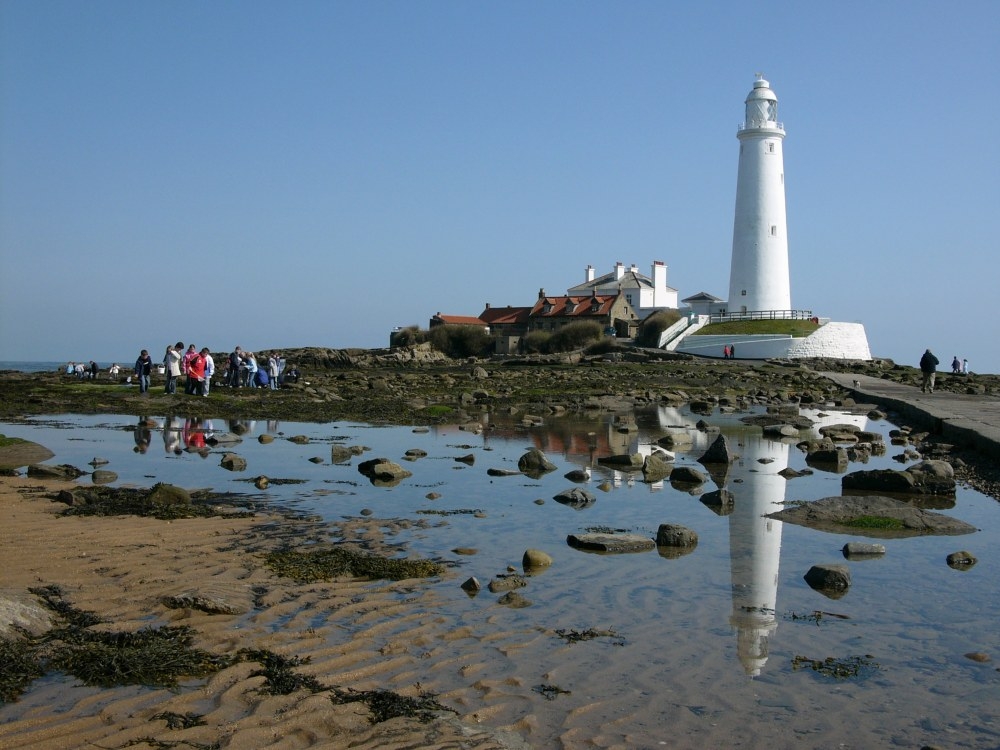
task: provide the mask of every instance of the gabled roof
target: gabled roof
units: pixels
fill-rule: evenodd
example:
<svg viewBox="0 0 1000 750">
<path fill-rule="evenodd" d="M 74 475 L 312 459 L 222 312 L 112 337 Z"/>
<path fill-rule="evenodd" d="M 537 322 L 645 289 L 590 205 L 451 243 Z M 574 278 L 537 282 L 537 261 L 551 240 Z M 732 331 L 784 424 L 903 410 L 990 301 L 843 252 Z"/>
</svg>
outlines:
<svg viewBox="0 0 1000 750">
<path fill-rule="evenodd" d="M 617 298 L 617 295 L 590 295 L 586 296 L 547 296 L 539 297 L 531 311 L 531 317 L 572 317 L 605 316 L 609 314 Z"/>
<path fill-rule="evenodd" d="M 509 306 L 501 308 L 488 307 L 480 314 L 479 318 L 483 321 L 491 325 L 501 325 L 522 324 L 526 322 L 532 310 L 532 307 L 516 307 Z"/>
<path fill-rule="evenodd" d="M 686 298 L 680 301 L 685 302 L 722 302 L 723 300 L 706 292 L 702 291 Z"/>
<path fill-rule="evenodd" d="M 569 295 L 590 294 L 595 290 L 615 286 L 623 290 L 634 289 L 655 289 L 654 282 L 649 277 L 637 272 L 629 270 L 624 272 L 620 279 L 615 279 L 615 272 L 611 272 L 596 278 L 592 281 L 585 282 L 567 289 Z M 666 290 L 677 291 L 670 286 L 666 286 Z"/>
<path fill-rule="evenodd" d="M 462 325 L 482 327 L 487 325 L 485 321 L 478 317 L 457 315 L 447 315 L 439 312 L 432 319 L 438 321 L 442 324 L 449 325 Z"/>
</svg>

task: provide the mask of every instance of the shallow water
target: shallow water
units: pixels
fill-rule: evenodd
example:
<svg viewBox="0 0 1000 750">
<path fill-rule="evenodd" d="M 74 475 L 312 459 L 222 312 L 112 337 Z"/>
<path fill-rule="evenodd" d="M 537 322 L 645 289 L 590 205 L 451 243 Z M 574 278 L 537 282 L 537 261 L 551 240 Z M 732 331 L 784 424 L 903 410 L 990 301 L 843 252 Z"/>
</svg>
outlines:
<svg viewBox="0 0 1000 750">
<path fill-rule="evenodd" d="M 615 453 L 644 452 L 669 428 L 682 427 L 695 438 L 691 450 L 677 453 L 676 464 L 694 465 L 712 438 L 692 427 L 699 417 L 682 410 L 662 408 L 637 415 L 638 432 L 619 433 L 609 416 L 550 419 L 545 426 L 529 428 L 499 418 L 480 433 L 444 426 L 422 433 L 406 427 L 375 427 L 357 424 L 243 423 L 248 431 L 232 450 L 247 459 L 248 470 L 236 474 L 220 468 L 221 446 L 205 457 L 180 450 L 194 425 L 181 418 L 158 418 L 147 451 L 137 452 L 132 428 L 137 417 L 64 415 L 0 425 L 0 432 L 41 442 L 57 455 L 49 462 L 85 466 L 97 456 L 119 475 L 118 485 L 149 485 L 158 481 L 249 494 L 269 503 L 340 520 L 370 509 L 376 517 L 410 519 L 415 525 L 392 540 L 406 545 L 407 554 L 446 559 L 459 565 L 457 573 L 429 586 L 440 623 L 423 637 L 425 669 L 399 673 L 398 685 L 417 683 L 491 725 L 512 725 L 536 747 L 655 747 L 659 746 L 824 747 L 921 746 L 994 748 L 1000 745 L 1000 671 L 963 655 L 982 651 L 1000 660 L 1000 600 L 996 588 L 1000 531 L 1000 504 L 973 491 L 959 488 L 954 507 L 943 510 L 981 529 L 970 536 L 882 540 L 888 551 L 881 559 L 845 561 L 840 551 L 846 541 L 865 541 L 864 537 L 829 534 L 763 518 L 784 502 L 840 495 L 840 475 L 822 471 L 787 481 L 776 473 L 787 467 L 806 469 L 804 455 L 789 442 L 767 440 L 733 416 L 716 413 L 706 420 L 720 427 L 741 459 L 704 490 L 725 486 L 736 498 L 732 514 L 719 515 L 690 493 L 605 469 L 595 459 Z M 661 523 L 679 523 L 697 531 L 700 543 L 692 553 L 674 559 L 652 552 L 606 556 L 569 548 L 566 536 L 600 526 L 654 536 Z M 545 549 L 556 562 L 519 591 L 532 606 L 511 609 L 486 590 L 471 598 L 458 585 L 470 575 L 485 583 L 519 561 L 526 548 Z M 812 590 L 801 578 L 813 563 L 847 562 L 853 583 L 845 597 L 834 601 Z M 573 485 L 562 474 L 592 464 L 595 504 L 580 510 L 553 501 L 554 494 Z M 516 469 L 517 459 L 531 446 L 541 448 L 560 469 L 541 478 L 487 476 L 487 468 Z M 393 487 L 374 487 L 357 470 L 358 463 L 380 455 L 400 463 L 414 475 Z M 860 676 L 837 680 L 797 665 L 796 657 L 864 660 Z M 849 423 L 886 434 L 892 425 L 834 411 L 805 413 L 820 424 Z M 413 624 L 378 617 L 364 621 L 387 644 Z M 980 560 L 968 571 L 952 570 L 945 556 L 965 548 Z M 330 462 L 333 444 L 370 448 L 345 465 Z M 592 629 L 613 634 L 571 644 L 553 632 Z M 848 470 L 902 466 L 891 457 L 903 451 L 888 444 L 887 454 Z M 305 481 L 257 491 L 248 480 L 260 475 Z M 222 434 L 232 426 L 216 419 L 200 427 Z M 424 459 L 402 460 L 411 447 L 428 452 Z M 283 439 L 297 435 L 310 437 L 306 446 Z M 474 556 L 455 555 L 456 547 L 476 548 Z M 264 432 L 276 436 L 270 445 L 255 440 Z M 474 465 L 455 461 L 472 454 Z"/>
</svg>

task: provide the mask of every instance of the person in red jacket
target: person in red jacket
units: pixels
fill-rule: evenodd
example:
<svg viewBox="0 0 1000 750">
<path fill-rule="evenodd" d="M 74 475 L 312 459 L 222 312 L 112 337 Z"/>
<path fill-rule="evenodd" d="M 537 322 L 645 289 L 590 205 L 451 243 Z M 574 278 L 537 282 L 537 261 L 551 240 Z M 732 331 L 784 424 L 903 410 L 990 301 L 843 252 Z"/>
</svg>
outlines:
<svg viewBox="0 0 1000 750">
<path fill-rule="evenodd" d="M 204 395 L 205 367 L 205 360 L 202 354 L 196 351 L 192 357 L 188 360 L 187 371 L 187 379 L 190 387 L 188 391 L 191 395 Z"/>
</svg>

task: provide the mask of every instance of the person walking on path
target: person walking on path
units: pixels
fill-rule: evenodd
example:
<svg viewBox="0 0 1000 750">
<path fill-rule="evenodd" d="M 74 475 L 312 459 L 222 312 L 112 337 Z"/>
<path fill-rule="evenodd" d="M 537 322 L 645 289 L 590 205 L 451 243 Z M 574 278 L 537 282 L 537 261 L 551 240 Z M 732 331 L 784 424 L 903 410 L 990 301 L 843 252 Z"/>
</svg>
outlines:
<svg viewBox="0 0 1000 750">
<path fill-rule="evenodd" d="M 961 374 L 961 363 L 956 355 L 953 359 L 951 366 L 953 374 Z"/>
<path fill-rule="evenodd" d="M 147 393 L 149 388 L 152 362 L 147 350 L 143 349 L 136 361 L 135 366 L 135 373 L 138 381 L 140 393 Z"/>
<path fill-rule="evenodd" d="M 936 376 L 936 367 L 939 363 L 938 358 L 932 353 L 930 349 L 926 349 L 920 360 L 920 368 L 922 375 L 921 391 L 926 392 L 933 393 Z"/>
</svg>

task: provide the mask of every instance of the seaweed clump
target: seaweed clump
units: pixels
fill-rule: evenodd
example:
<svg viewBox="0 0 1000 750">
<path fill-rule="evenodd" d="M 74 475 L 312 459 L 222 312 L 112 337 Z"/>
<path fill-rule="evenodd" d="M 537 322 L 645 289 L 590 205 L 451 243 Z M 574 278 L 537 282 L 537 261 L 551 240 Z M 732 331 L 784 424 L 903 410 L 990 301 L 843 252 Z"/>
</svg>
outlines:
<svg viewBox="0 0 1000 750">
<path fill-rule="evenodd" d="M 0 703 L 14 702 L 23 692 L 32 681 L 44 675 L 44 667 L 30 639 L 26 638 L 1 638 L 0 643 Z"/>
<path fill-rule="evenodd" d="M 266 679 L 259 692 L 271 695 L 287 695 L 300 689 L 306 689 L 313 693 L 331 689 L 319 682 L 315 677 L 299 674 L 293 671 L 294 667 L 309 663 L 309 658 L 287 657 L 265 649 L 243 649 L 238 653 L 242 661 L 257 661 L 263 669 L 252 672 L 250 676 L 262 676 Z"/>
<path fill-rule="evenodd" d="M 265 557 L 265 563 L 276 575 L 304 583 L 327 581 L 339 576 L 351 576 L 374 579 L 401 580 L 439 576 L 444 572 L 444 566 L 429 560 L 394 559 L 355 551 L 340 547 L 303 551 L 288 549 L 268 553 Z"/>
<path fill-rule="evenodd" d="M 0 697 L 6 702 L 15 700 L 33 680 L 52 670 L 67 672 L 89 686 L 108 687 L 133 684 L 162 687 L 175 687 L 181 678 L 204 677 L 232 664 L 233 658 L 226 656 L 218 656 L 192 646 L 195 633 L 189 626 L 166 626 L 135 631 L 97 631 L 90 627 L 103 622 L 94 613 L 78 609 L 66 601 L 60 588 L 50 585 L 29 590 L 62 620 L 61 625 L 39 636 L 0 641 Z"/>
<path fill-rule="evenodd" d="M 601 638 L 612 638 L 612 645 L 620 646 L 624 646 L 626 642 L 621 636 L 612 629 L 602 630 L 591 628 L 585 630 L 579 631 L 572 629 L 559 629 L 555 630 L 555 634 L 570 644 Z"/>
<path fill-rule="evenodd" d="M 286 695 L 301 689 L 315 693 L 330 691 L 330 700 L 337 705 L 359 702 L 365 704 L 371 712 L 370 723 L 377 724 L 398 717 L 415 718 L 424 723 L 432 721 L 438 711 L 455 711 L 438 702 L 436 694 L 421 690 L 417 696 L 404 696 L 389 690 L 380 689 L 363 691 L 335 686 L 327 686 L 312 676 L 296 673 L 293 668 L 309 663 L 309 659 L 295 656 L 287 657 L 265 649 L 244 649 L 239 652 L 239 658 L 245 661 L 255 661 L 261 664 L 262 669 L 254 672 L 250 676 L 264 676 L 264 684 L 259 688 L 259 692 L 272 695 Z"/>
<path fill-rule="evenodd" d="M 208 492 L 186 493 L 163 483 L 159 483 L 148 489 L 98 486 L 61 492 L 58 498 L 71 506 L 64 511 L 64 515 L 97 516 L 112 516 L 131 515 L 168 520 L 187 518 L 224 516 L 231 517 L 251 517 L 255 516 L 247 501 L 238 501 L 230 496 L 214 495 Z M 222 499 L 238 509 L 219 507 Z"/>
<path fill-rule="evenodd" d="M 437 694 L 421 690 L 417 696 L 403 696 L 392 691 L 379 689 L 367 691 L 359 691 L 352 689 L 333 688 L 331 700 L 334 704 L 339 705 L 355 702 L 363 702 L 371 712 L 370 723 L 377 724 L 398 717 L 415 718 L 423 723 L 428 723 L 434 719 L 439 711 L 456 712 L 437 701 Z"/>
<path fill-rule="evenodd" d="M 796 655 L 792 660 L 793 671 L 804 669 L 809 669 L 824 676 L 836 679 L 865 678 L 881 668 L 871 655 L 846 657 L 842 659 L 831 657 L 822 660 L 812 659 L 804 656 Z"/>
</svg>

